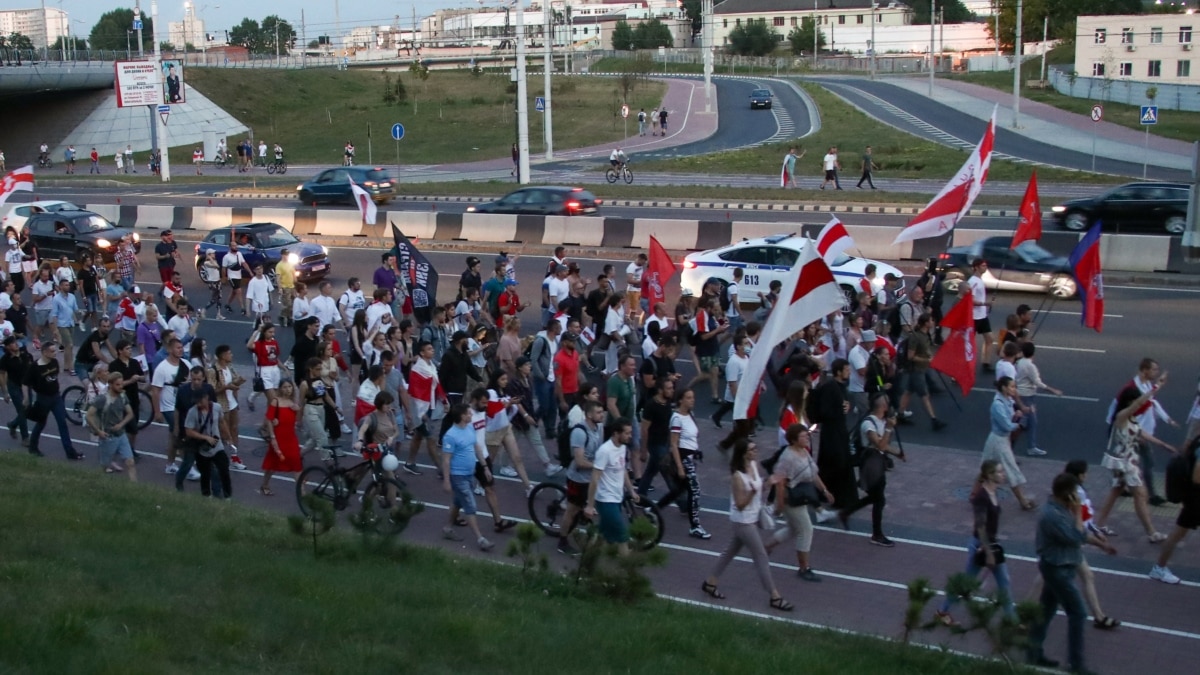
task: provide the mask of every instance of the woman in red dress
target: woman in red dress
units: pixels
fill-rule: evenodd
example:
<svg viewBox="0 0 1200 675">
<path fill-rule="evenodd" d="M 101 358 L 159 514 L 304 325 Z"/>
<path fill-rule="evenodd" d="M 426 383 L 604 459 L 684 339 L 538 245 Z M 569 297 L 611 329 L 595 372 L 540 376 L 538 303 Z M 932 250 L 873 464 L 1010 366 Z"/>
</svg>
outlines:
<svg viewBox="0 0 1200 675">
<path fill-rule="evenodd" d="M 264 429 L 270 431 L 267 439 L 268 447 L 262 463 L 263 475 L 263 482 L 259 489 L 260 494 L 267 496 L 274 495 L 269 485 L 272 476 L 278 472 L 291 474 L 298 480 L 303 464 L 296 428 L 298 406 L 295 400 L 295 385 L 289 380 L 283 380 L 278 387 L 278 397 L 269 401 Z"/>
</svg>

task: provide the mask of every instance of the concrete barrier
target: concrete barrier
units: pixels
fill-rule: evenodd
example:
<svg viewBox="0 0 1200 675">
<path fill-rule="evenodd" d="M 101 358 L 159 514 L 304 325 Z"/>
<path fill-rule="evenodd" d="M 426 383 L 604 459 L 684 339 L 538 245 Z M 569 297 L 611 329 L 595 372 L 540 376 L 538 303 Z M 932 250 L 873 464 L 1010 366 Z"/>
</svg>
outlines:
<svg viewBox="0 0 1200 675">
<path fill-rule="evenodd" d="M 601 246 L 604 242 L 606 219 L 594 217 L 548 216 L 545 220 L 545 232 L 541 243 L 549 245 L 560 244 L 573 244 L 583 246 Z"/>
<path fill-rule="evenodd" d="M 1170 251 L 1171 237 L 1144 235 L 1103 235 L 1101 239 L 1101 264 L 1104 269 L 1141 272 L 1150 272 L 1166 269 Z"/>
<path fill-rule="evenodd" d="M 461 221 L 461 228 L 458 238 L 469 241 L 494 242 L 506 242 L 516 239 L 518 215 L 496 215 L 472 213 L 463 213 Z"/>
<path fill-rule="evenodd" d="M 207 231 L 229 226 L 232 221 L 233 211 L 232 207 L 195 207 L 193 211 L 191 222 L 192 229 Z M 293 214 L 289 213 L 288 218 L 289 223 L 293 217 Z"/>
<path fill-rule="evenodd" d="M 671 250 L 691 250 L 697 246 L 699 221 L 691 220 L 659 219 L 634 219 L 631 241 L 629 245 L 641 248 L 649 248 L 649 236 L 653 236 L 664 248 Z"/>
<path fill-rule="evenodd" d="M 142 227 L 158 229 L 163 229 L 172 228 L 175 222 L 176 212 L 176 207 L 165 205 L 137 205 L 137 227 Z"/>
<path fill-rule="evenodd" d="M 437 214 L 433 212 L 417 211 L 396 211 L 387 213 L 384 229 L 384 237 L 390 239 L 392 235 L 389 224 L 394 224 L 402 233 L 410 239 L 430 239 L 435 238 L 437 229 Z"/>
<path fill-rule="evenodd" d="M 358 211 L 326 210 L 318 210 L 315 230 L 313 234 L 329 236 L 353 236 L 361 233 L 363 226 L 362 219 Z M 255 208 L 256 212 L 263 210 Z"/>
<path fill-rule="evenodd" d="M 253 211 L 253 222 L 272 222 L 276 223 L 290 231 L 294 230 L 295 222 L 297 213 L 295 209 L 273 207 L 271 208 L 255 208 Z"/>
</svg>

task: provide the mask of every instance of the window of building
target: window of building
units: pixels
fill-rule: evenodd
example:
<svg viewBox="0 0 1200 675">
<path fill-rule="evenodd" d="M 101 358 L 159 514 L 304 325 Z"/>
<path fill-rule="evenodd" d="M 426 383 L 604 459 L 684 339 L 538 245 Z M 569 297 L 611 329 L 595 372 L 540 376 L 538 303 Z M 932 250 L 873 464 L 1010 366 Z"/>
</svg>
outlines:
<svg viewBox="0 0 1200 675">
<path fill-rule="evenodd" d="M 862 15 L 857 15 L 856 18 L 856 23 L 859 24 L 863 24 L 864 22 L 864 16 Z"/>
<path fill-rule="evenodd" d="M 799 25 L 798 24 L 798 18 L 794 16 L 790 18 L 790 25 L 794 27 Z"/>
<path fill-rule="evenodd" d="M 728 28 L 728 19 L 723 19 L 723 28 Z"/>
<path fill-rule="evenodd" d="M 1161 60 L 1152 60 L 1148 61 L 1147 76 L 1150 77 L 1161 77 Z"/>
<path fill-rule="evenodd" d="M 1181 60 L 1177 62 L 1177 70 L 1176 77 L 1183 78 L 1190 77 L 1190 60 Z"/>
<path fill-rule="evenodd" d="M 773 26 L 784 26 L 785 22 L 784 17 L 773 17 Z"/>
<path fill-rule="evenodd" d="M 846 19 L 845 15 L 839 15 L 838 18 L 838 24 L 840 25 L 844 25 L 845 23 L 845 19 Z"/>
<path fill-rule="evenodd" d="M 1105 44 L 1107 37 L 1107 30 L 1104 28 L 1096 28 L 1094 34 L 1094 44 Z"/>
<path fill-rule="evenodd" d="M 741 26 L 741 19 L 739 18 L 737 19 L 735 19 L 735 26 Z"/>
<path fill-rule="evenodd" d="M 1121 43 L 1124 44 L 1134 44 L 1134 32 L 1132 28 L 1126 27 L 1127 28 L 1122 28 Z"/>
<path fill-rule="evenodd" d="M 1192 26 L 1181 26 L 1179 29 L 1179 43 L 1192 43 Z"/>
<path fill-rule="evenodd" d="M 1150 31 L 1150 44 L 1158 44 L 1162 43 L 1163 39 L 1163 29 L 1160 27 L 1152 27 Z"/>
<path fill-rule="evenodd" d="M 1119 76 L 1124 77 L 1131 77 L 1133 73 L 1132 62 L 1123 62 L 1119 64 Z"/>
<path fill-rule="evenodd" d="M 1105 64 L 1102 62 L 1094 62 L 1092 65 L 1092 77 L 1103 77 L 1105 74 Z"/>
</svg>

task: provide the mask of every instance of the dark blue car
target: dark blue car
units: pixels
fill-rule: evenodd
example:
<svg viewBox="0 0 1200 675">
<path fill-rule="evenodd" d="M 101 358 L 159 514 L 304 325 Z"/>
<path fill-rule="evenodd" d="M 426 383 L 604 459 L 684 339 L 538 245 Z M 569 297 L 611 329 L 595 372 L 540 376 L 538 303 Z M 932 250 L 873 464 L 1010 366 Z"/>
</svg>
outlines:
<svg viewBox="0 0 1200 675">
<path fill-rule="evenodd" d="M 283 250 L 287 248 L 289 260 L 295 265 L 295 280 L 306 281 L 323 278 L 330 273 L 331 267 L 326 247 L 316 244 L 303 242 L 281 225 L 269 222 L 240 224 L 213 230 L 196 247 L 196 268 L 198 273 L 208 251 L 215 251 L 218 263 L 228 251 L 231 239 L 236 240 L 239 250 L 252 270 L 256 264 L 262 264 L 266 275 L 275 281 L 275 266 L 280 262 Z"/>
</svg>

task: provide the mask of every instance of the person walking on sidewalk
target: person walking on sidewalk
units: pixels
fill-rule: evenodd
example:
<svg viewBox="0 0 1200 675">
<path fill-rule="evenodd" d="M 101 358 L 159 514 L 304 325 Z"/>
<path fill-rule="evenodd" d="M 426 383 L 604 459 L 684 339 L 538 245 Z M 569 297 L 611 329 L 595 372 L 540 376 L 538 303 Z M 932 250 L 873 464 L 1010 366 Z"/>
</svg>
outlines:
<svg viewBox="0 0 1200 675">
<path fill-rule="evenodd" d="M 828 183 L 832 182 L 838 190 L 842 190 L 838 176 L 838 172 L 841 168 L 836 146 L 832 146 L 822 160 L 824 171 L 824 179 L 820 187 L 823 191 Z"/>
<path fill-rule="evenodd" d="M 645 137 L 646 122 L 647 115 L 643 107 L 639 112 L 637 116 L 639 136 Z"/>
<path fill-rule="evenodd" d="M 796 146 L 791 146 L 788 153 L 784 156 L 781 180 L 781 187 L 786 188 L 790 186 L 795 188 L 799 187 L 796 177 L 796 170 L 795 172 L 796 161 L 805 155 L 807 151 L 801 151 L 798 155 Z"/>
<path fill-rule="evenodd" d="M 1022 357 L 1015 364 L 1017 391 L 1020 401 L 1027 407 L 1024 428 L 1028 436 L 1028 447 L 1026 451 L 1029 456 L 1043 456 L 1048 454 L 1038 446 L 1037 431 L 1040 416 L 1036 404 L 1038 390 L 1045 390 L 1062 397 L 1063 392 L 1043 382 L 1038 369 L 1033 360 L 1036 350 L 1033 342 L 1023 342 L 1020 346 Z"/>
<path fill-rule="evenodd" d="M 99 154 L 94 146 L 89 154 L 90 162 L 89 174 L 100 174 L 99 159 Z"/>
<path fill-rule="evenodd" d="M 862 184 L 865 180 L 873 191 L 876 189 L 872 179 L 872 171 L 880 168 L 873 162 L 872 147 L 867 145 L 862 157 L 862 173 L 859 181 L 856 187 L 862 189 Z"/>
<path fill-rule="evenodd" d="M 661 129 L 663 138 L 667 136 L 668 122 L 668 110 L 664 107 L 660 109 L 658 113 L 659 119 L 659 125 Z"/>
<path fill-rule="evenodd" d="M 651 136 L 657 136 L 658 129 L 659 125 L 659 111 L 657 107 L 651 112 L 650 117 L 652 132 Z"/>
<path fill-rule="evenodd" d="M 862 422 L 861 426 L 852 432 L 860 434 L 861 459 L 859 473 L 859 485 L 866 493 L 866 497 L 840 509 L 838 516 L 844 530 L 848 528 L 848 520 L 852 514 L 868 505 L 872 505 L 872 534 L 870 542 L 875 545 L 887 548 L 893 547 L 894 543 L 884 535 L 882 528 L 882 517 L 886 502 L 886 472 L 885 455 L 890 454 L 904 461 L 905 457 L 902 452 L 891 447 L 896 421 L 895 413 L 889 411 L 889 400 L 886 394 L 876 394 L 871 404 L 871 413 Z"/>
<path fill-rule="evenodd" d="M 832 504 L 833 496 L 820 480 L 816 463 L 811 453 L 811 432 L 802 422 L 789 425 L 785 433 L 786 446 L 782 451 L 774 467 L 772 479 L 775 485 L 776 501 L 776 513 L 783 515 L 787 524 L 785 528 L 776 530 L 767 543 L 768 550 L 790 538 L 794 539 L 799 570 L 798 575 L 803 581 L 817 582 L 822 581 L 812 570 L 809 556 L 814 528 L 809 513 L 809 506 L 816 508 L 819 504 L 812 501 L 812 497 L 820 495 Z M 794 500 L 793 495 L 807 497 L 802 501 Z"/>
</svg>

